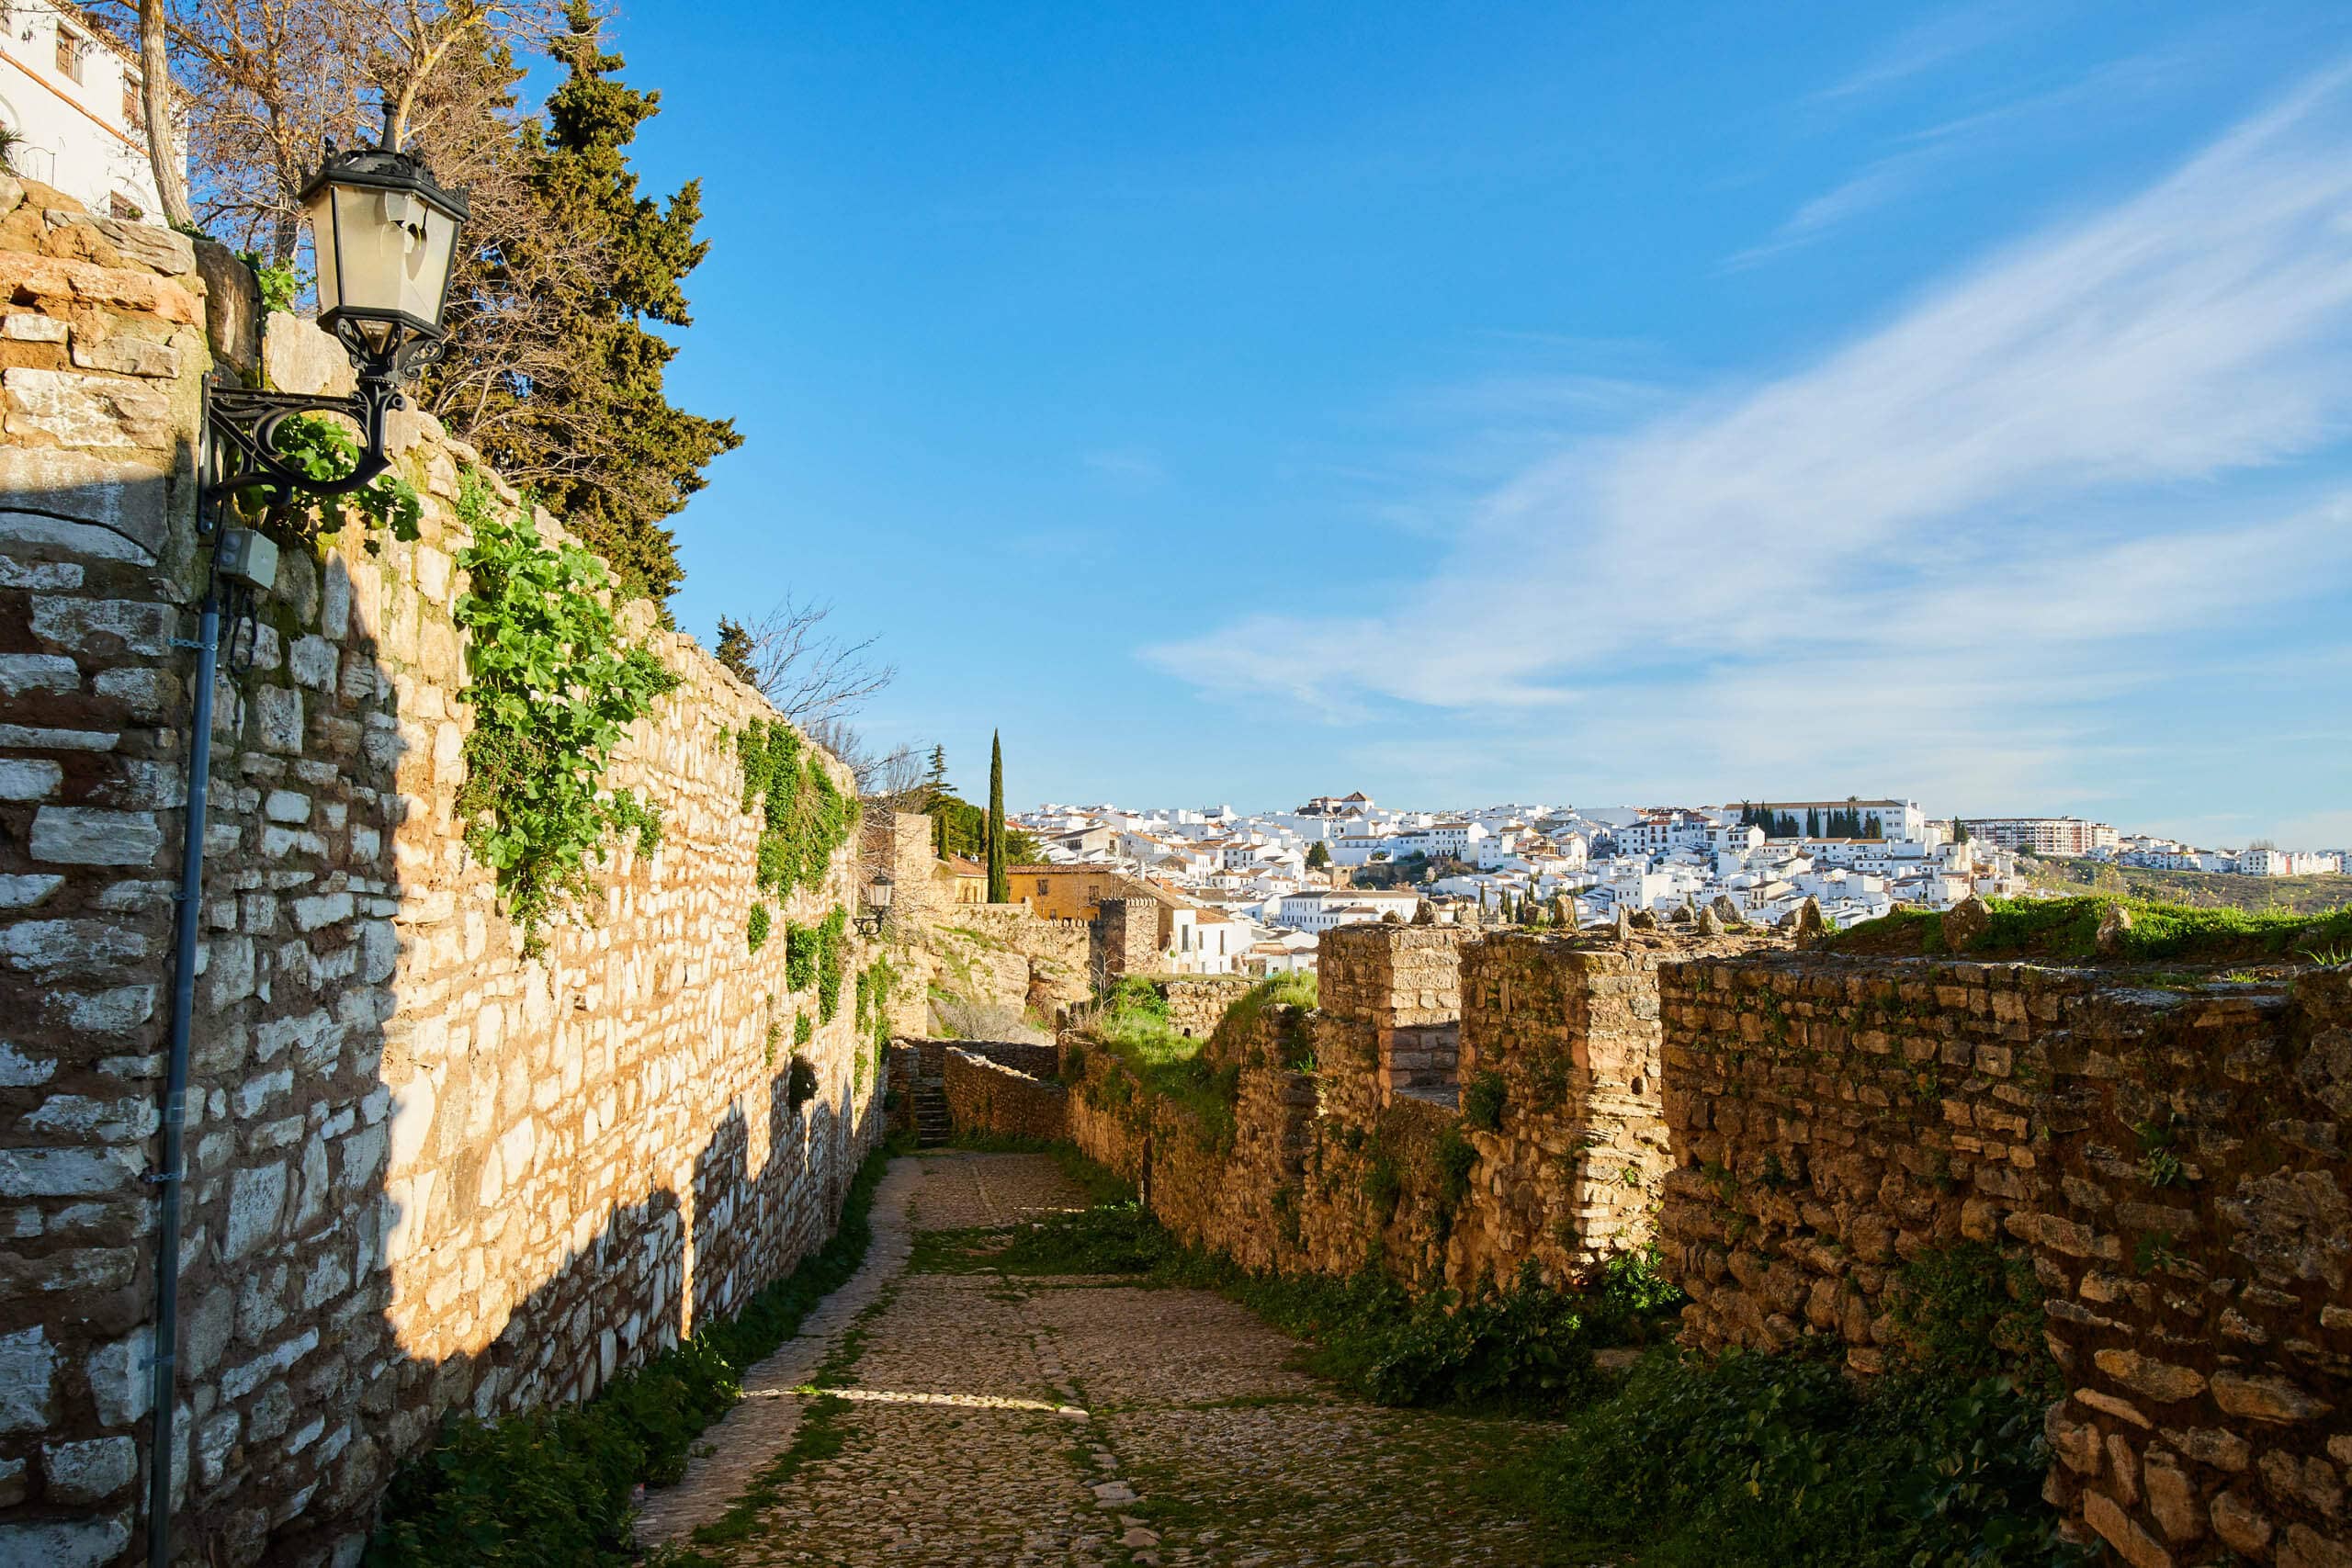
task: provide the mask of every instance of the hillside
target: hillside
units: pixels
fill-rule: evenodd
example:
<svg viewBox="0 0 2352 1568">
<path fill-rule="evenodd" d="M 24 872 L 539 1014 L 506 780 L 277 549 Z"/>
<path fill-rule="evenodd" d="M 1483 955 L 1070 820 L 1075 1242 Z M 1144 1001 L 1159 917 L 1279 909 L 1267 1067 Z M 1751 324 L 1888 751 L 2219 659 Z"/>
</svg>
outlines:
<svg viewBox="0 0 2352 1568">
<path fill-rule="evenodd" d="M 2086 861 L 2044 860 L 2020 856 L 2018 866 L 2031 886 L 2050 892 L 2076 894 L 2088 890 L 2194 907 L 2232 907 L 2250 910 L 2276 910 L 2302 914 L 2323 913 L 2352 906 L 2352 874 L 2281 877 L 2256 877 L 2221 873 L 2165 871 L 2109 865 Z"/>
</svg>

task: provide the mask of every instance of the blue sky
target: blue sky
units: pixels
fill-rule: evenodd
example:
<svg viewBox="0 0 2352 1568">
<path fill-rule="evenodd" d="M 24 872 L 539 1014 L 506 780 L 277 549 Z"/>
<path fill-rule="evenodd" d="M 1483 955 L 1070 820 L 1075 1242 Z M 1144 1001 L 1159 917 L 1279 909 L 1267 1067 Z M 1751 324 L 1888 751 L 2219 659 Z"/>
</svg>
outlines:
<svg viewBox="0 0 2352 1568">
<path fill-rule="evenodd" d="M 900 679 L 859 721 L 875 740 L 940 740 L 969 789 L 1001 728 L 1011 797 L 1276 807 L 1354 787 L 1396 803 L 1710 801 L 1743 795 L 1911 795 L 1937 812 L 2073 811 L 2211 841 L 2352 842 L 2352 15 L 2339 5 L 1582 5 L 810 6 L 636 3 L 614 25 L 629 81 L 664 93 L 639 154 L 650 184 L 702 176 L 711 248 L 672 385 L 687 407 L 734 414 L 748 439 L 677 523 L 690 577 L 673 609 L 696 635 L 793 593 L 831 598 L 842 629 L 879 632 Z"/>
</svg>

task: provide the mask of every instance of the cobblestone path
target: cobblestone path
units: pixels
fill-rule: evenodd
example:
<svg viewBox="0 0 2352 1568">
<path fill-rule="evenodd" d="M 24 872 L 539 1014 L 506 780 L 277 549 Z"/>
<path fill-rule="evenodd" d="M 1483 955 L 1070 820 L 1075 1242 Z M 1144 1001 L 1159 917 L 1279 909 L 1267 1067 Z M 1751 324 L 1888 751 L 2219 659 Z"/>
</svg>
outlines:
<svg viewBox="0 0 2352 1568">
<path fill-rule="evenodd" d="M 1100 1278 L 1048 1279 L 908 1271 L 913 1232 L 997 1225 L 1087 1202 L 1046 1156 L 944 1153 L 899 1159 L 876 1195 L 875 1244 L 861 1274 L 812 1316 L 807 1332 L 753 1371 L 746 1401 L 707 1436 L 711 1450 L 644 1511 L 640 1540 L 691 1542 L 707 1560 L 739 1566 L 911 1564 L 916 1568 L 1123 1564 L 1383 1565 L 1530 1564 L 1551 1561 L 1531 1525 L 1498 1515 L 1472 1493 L 1473 1477 L 1521 1435 L 1511 1424 L 1383 1410 L 1350 1402 L 1294 1367 L 1299 1347 L 1238 1306 L 1206 1292 L 1140 1289 Z"/>
</svg>

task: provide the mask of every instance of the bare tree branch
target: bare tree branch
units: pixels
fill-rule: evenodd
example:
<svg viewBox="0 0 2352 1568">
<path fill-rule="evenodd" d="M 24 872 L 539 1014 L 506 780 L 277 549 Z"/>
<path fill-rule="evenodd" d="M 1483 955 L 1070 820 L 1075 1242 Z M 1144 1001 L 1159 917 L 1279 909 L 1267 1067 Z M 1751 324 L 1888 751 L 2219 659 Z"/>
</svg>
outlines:
<svg viewBox="0 0 2352 1568">
<path fill-rule="evenodd" d="M 828 634 L 824 626 L 834 607 L 830 604 L 787 597 L 760 620 L 746 626 L 721 621 L 721 656 L 792 722 L 814 735 L 820 726 L 847 717 L 896 678 L 896 668 L 874 658 L 877 636 L 854 641 Z"/>
</svg>

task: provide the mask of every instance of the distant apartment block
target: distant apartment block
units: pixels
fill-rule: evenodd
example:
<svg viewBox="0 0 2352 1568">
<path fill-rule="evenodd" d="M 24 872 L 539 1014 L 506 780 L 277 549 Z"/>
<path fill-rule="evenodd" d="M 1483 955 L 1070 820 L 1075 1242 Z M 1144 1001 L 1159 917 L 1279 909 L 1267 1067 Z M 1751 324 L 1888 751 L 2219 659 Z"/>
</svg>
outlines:
<svg viewBox="0 0 2352 1568">
<path fill-rule="evenodd" d="M 2117 830 L 2111 826 L 2070 817 L 1999 818 L 1963 818 L 1972 835 L 2003 849 L 2042 856 L 2076 857 L 2116 849 L 2120 842 Z"/>
<path fill-rule="evenodd" d="M 97 216 L 162 222 L 161 205 L 150 163 L 141 72 L 135 55 L 112 39 L 78 7 L 60 0 L 8 0 L 0 14 L 0 122 L 18 139 L 8 159 L 17 174 L 40 181 L 80 200 Z"/>
</svg>

